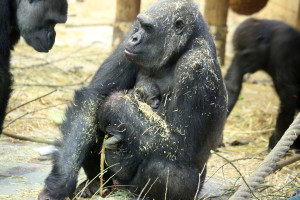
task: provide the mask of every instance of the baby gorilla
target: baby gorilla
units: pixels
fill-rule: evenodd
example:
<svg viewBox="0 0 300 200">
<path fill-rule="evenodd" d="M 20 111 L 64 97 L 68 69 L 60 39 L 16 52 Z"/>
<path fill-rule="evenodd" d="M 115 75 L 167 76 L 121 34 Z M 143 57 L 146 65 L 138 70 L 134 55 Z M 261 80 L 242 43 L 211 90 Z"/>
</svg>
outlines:
<svg viewBox="0 0 300 200">
<path fill-rule="evenodd" d="M 160 89 L 159 89 L 158 85 L 153 82 L 145 79 L 140 81 L 136 84 L 134 89 L 129 91 L 129 93 L 131 93 L 140 101 L 144 102 L 150 106 L 151 108 L 156 109 L 159 107 L 161 99 Z"/>
<path fill-rule="evenodd" d="M 138 81 L 133 89 L 129 90 L 129 94 L 133 95 L 137 100 L 145 103 L 151 107 L 151 108 L 156 109 L 159 107 L 161 101 L 161 97 L 160 90 L 157 84 L 152 81 L 148 79 L 145 79 Z M 105 148 L 110 149 L 116 149 L 119 142 L 123 140 L 123 135 L 124 137 L 123 131 L 121 131 L 117 128 L 112 128 L 116 126 L 109 125 L 106 129 L 107 132 L 113 136 L 107 139 L 103 144 Z M 99 110 L 97 115 L 101 115 L 101 111 Z"/>
<path fill-rule="evenodd" d="M 234 57 L 225 77 L 225 82 L 228 93 L 228 109 L 230 114 L 236 103 L 242 88 L 243 76 L 247 73 L 254 73 L 257 71 L 262 70 L 268 74 L 272 79 L 276 93 L 278 94 L 280 102 L 278 115 L 276 121 L 275 130 L 269 140 L 268 150 L 272 150 L 293 121 L 296 113 L 300 110 L 300 69 L 299 65 L 300 61 L 300 32 L 288 25 L 276 20 L 261 20 L 250 18 L 239 25 L 235 32 L 233 37 Z M 290 148 L 295 149 L 300 151 L 300 138 L 299 136 Z"/>
</svg>

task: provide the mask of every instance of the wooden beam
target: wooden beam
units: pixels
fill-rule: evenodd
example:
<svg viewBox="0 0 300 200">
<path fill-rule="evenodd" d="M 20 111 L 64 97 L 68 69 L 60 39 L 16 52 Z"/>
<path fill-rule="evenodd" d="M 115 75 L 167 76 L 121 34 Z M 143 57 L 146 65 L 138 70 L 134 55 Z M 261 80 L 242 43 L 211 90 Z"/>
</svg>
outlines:
<svg viewBox="0 0 300 200">
<path fill-rule="evenodd" d="M 296 23 L 296 27 L 299 31 L 300 27 L 300 1 L 298 3 L 297 14 L 297 18 L 296 21 L 297 19 Z"/>
<path fill-rule="evenodd" d="M 227 17 L 229 5 L 229 0 L 205 0 L 204 17 L 209 25 L 210 25 L 210 30 L 213 35 L 214 36 L 217 49 L 217 53 L 220 58 L 220 62 L 222 66 L 224 64 L 225 52 L 226 39 L 227 31 Z"/>
<path fill-rule="evenodd" d="M 141 0 L 117 0 L 116 13 L 113 35 L 113 46 L 115 46 L 120 43 L 121 40 L 126 33 L 131 27 L 132 23 L 136 18 L 136 17 L 140 11 Z"/>
<path fill-rule="evenodd" d="M 116 20 L 123 21 L 131 21 L 135 20 L 137 15 L 139 14 L 140 10 L 140 0 L 117 0 L 116 13 Z"/>
</svg>

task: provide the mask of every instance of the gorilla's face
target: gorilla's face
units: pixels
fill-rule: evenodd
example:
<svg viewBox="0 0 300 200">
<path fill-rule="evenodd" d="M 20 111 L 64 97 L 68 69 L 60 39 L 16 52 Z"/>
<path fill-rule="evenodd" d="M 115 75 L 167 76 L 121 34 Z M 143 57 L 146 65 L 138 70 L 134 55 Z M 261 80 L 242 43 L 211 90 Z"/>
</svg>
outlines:
<svg viewBox="0 0 300 200">
<path fill-rule="evenodd" d="M 143 70 L 154 73 L 157 73 L 157 71 L 162 70 L 162 66 L 166 66 L 166 63 L 175 62 L 172 59 L 177 57 L 186 45 L 188 40 L 191 36 L 194 22 L 197 17 L 190 14 L 190 9 L 186 7 L 186 3 L 175 2 L 171 0 L 164 0 L 158 5 L 154 5 L 147 10 L 145 13 L 139 14 L 128 39 L 125 46 L 125 57 L 136 64 Z"/>
<path fill-rule="evenodd" d="M 67 9 L 68 5 L 66 0 L 19 0 L 17 3 L 17 24 L 21 35 L 29 45 L 33 47 L 36 51 L 43 52 L 47 52 L 53 47 L 55 40 L 56 33 L 54 28 L 57 23 L 62 23 L 66 22 L 67 18 Z"/>
</svg>

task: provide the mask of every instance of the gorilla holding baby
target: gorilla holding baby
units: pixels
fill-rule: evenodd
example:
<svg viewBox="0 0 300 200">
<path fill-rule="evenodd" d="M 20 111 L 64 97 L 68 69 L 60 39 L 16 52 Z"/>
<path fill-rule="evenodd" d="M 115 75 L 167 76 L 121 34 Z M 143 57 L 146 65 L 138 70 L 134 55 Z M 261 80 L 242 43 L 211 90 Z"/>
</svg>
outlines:
<svg viewBox="0 0 300 200">
<path fill-rule="evenodd" d="M 6 108 L 11 91 L 12 79 L 9 69 L 10 50 L 12 50 L 14 45 L 18 42 L 20 35 L 24 38 L 27 43 L 33 47 L 36 51 L 43 52 L 48 52 L 52 47 L 55 41 L 56 34 L 54 29 L 56 24 L 66 22 L 67 18 L 67 6 L 68 8 L 67 0 L 1 0 L 0 3 L 0 135 L 2 131 L 2 127 L 5 116 Z"/>
<path fill-rule="evenodd" d="M 106 150 L 106 163 L 109 168 L 104 177 L 107 181 L 110 176 L 113 183 L 143 196 L 158 200 L 169 199 L 192 200 L 199 192 L 204 182 L 206 171 L 206 163 L 210 154 L 210 150 L 217 147 L 222 137 L 222 131 L 226 117 L 227 96 L 216 56 L 216 52 L 213 39 L 209 32 L 208 27 L 196 5 L 191 0 L 162 0 L 152 6 L 138 17 L 127 37 L 104 62 L 95 75 L 89 86 L 76 91 L 74 102 L 68 109 L 66 114 L 67 118 L 62 127 L 63 139 L 54 158 L 52 171 L 45 181 L 45 187 L 39 196 L 39 200 L 54 199 L 63 199 L 68 196 L 72 197 L 75 190 L 79 168 L 83 167 L 89 181 L 99 174 L 99 154 L 105 133 L 112 135 L 121 135 L 119 143 L 115 143 L 116 148 Z M 145 79 L 159 88 L 162 102 L 155 109 L 134 97 L 129 91 Z M 98 181 L 93 181 L 85 191 L 82 196 L 91 196 L 99 187 Z M 86 181 L 79 186 L 77 192 L 86 184 Z"/>
<path fill-rule="evenodd" d="M 229 96 L 228 106 L 229 112 L 232 110 L 237 100 L 242 87 L 243 75 L 247 73 L 253 73 L 259 70 L 262 70 L 268 73 L 271 77 L 273 81 L 275 89 L 280 99 L 280 109 L 277 118 L 275 131 L 269 139 L 269 150 L 273 148 L 277 143 L 293 121 L 296 111 L 300 109 L 300 32 L 289 26 L 281 22 L 273 20 L 259 20 L 251 18 L 241 23 L 234 33 L 233 43 L 235 54 L 231 64 L 225 77 L 225 81 Z M 291 147 L 291 148 L 300 150 L 300 138 L 299 136 Z"/>
</svg>

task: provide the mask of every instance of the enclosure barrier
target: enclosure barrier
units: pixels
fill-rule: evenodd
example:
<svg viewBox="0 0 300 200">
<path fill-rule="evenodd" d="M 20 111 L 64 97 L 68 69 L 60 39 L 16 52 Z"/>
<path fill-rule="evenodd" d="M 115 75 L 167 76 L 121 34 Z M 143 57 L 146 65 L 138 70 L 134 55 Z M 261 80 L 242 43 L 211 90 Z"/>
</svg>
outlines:
<svg viewBox="0 0 300 200">
<path fill-rule="evenodd" d="M 300 113 L 299 113 L 294 121 L 290 126 L 288 129 L 277 144 L 264 160 L 261 165 L 256 171 L 251 174 L 247 181 L 248 187 L 244 182 L 230 199 L 231 200 L 241 200 L 248 199 L 252 197 L 252 192 L 254 192 L 260 185 L 268 175 L 272 173 L 275 168 L 277 163 L 285 154 L 296 139 L 300 134 Z"/>
</svg>

